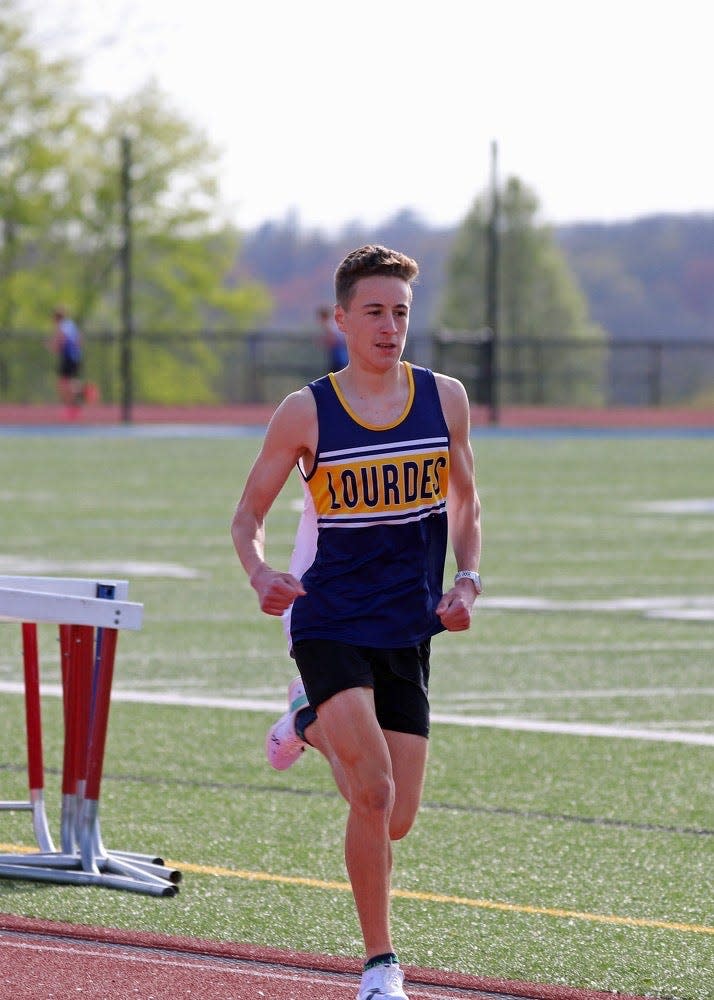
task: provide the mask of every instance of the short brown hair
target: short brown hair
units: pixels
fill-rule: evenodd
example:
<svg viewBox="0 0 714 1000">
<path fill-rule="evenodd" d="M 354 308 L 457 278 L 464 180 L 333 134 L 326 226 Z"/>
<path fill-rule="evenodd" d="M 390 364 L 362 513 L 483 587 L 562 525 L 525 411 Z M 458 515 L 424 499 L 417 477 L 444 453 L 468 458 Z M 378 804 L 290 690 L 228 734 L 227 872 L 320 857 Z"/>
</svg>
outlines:
<svg viewBox="0 0 714 1000">
<path fill-rule="evenodd" d="M 363 278 L 374 276 L 388 276 L 400 278 L 410 284 L 417 278 L 419 271 L 417 262 L 403 253 L 378 245 L 367 244 L 349 253 L 340 264 L 335 273 L 335 290 L 336 302 L 344 309 L 348 308 L 357 282 Z"/>
</svg>

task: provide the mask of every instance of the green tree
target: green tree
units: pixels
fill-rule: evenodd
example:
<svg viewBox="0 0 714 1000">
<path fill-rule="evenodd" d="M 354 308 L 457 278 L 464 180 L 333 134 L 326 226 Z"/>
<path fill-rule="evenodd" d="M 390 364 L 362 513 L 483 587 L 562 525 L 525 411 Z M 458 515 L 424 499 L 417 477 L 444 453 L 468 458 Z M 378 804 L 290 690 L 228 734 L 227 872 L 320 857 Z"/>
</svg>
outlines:
<svg viewBox="0 0 714 1000">
<path fill-rule="evenodd" d="M 0 134 L 0 330 L 6 333 L 17 327 L 39 319 L 33 307 L 37 300 L 37 284 L 27 296 L 27 272 L 34 269 L 37 251 L 43 244 L 55 221 L 65 215 L 75 215 L 79 207 L 67 192 L 74 189 L 66 184 L 66 164 L 76 140 L 86 106 L 74 89 L 76 70 L 68 60 L 45 60 L 31 44 L 27 22 L 11 0 L 0 0 L 0 117 L 3 125 Z M 41 319 L 44 326 L 48 320 L 45 314 Z"/>
<path fill-rule="evenodd" d="M 124 135 L 131 141 L 130 190 L 133 257 L 133 312 L 135 331 L 135 389 L 137 398 L 155 402 L 215 402 L 226 362 L 199 334 L 228 328 L 237 334 L 267 317 L 272 305 L 266 287 L 252 281 L 233 286 L 227 281 L 240 247 L 240 235 L 222 219 L 220 198 L 214 170 L 217 154 L 203 135 L 169 106 L 159 89 L 151 82 L 125 101 L 112 105 L 101 130 L 96 131 L 94 156 L 86 169 L 94 171 L 94 201 L 85 216 L 83 266 L 84 300 L 95 326 L 117 333 L 120 324 L 118 255 L 123 237 L 119 224 L 119 139 Z"/>
<path fill-rule="evenodd" d="M 266 314 L 270 304 L 265 289 L 257 284 L 230 288 L 225 280 L 239 248 L 239 236 L 222 218 L 219 188 L 215 176 L 216 152 L 203 134 L 167 104 L 166 98 L 152 82 L 127 100 L 112 106 L 99 137 L 102 149 L 107 149 L 123 134 L 131 141 L 131 196 L 135 273 L 135 315 L 138 328 L 165 332 L 180 329 L 215 329 L 228 325 L 240 329 Z M 112 182 L 105 169 L 96 189 L 105 190 Z"/>
<path fill-rule="evenodd" d="M 538 200 L 517 178 L 510 178 L 499 195 L 498 262 L 498 313 L 497 317 L 499 397 L 504 403 L 596 403 L 601 401 L 604 332 L 588 318 L 587 302 L 556 243 L 550 228 L 537 222 Z M 490 197 L 479 196 L 457 234 L 447 266 L 441 323 L 446 330 L 479 332 L 487 327 L 487 290 L 488 240 L 491 212 Z M 581 346 L 566 343 L 579 341 Z"/>
<path fill-rule="evenodd" d="M 239 334 L 269 314 L 270 298 L 265 287 L 256 282 L 231 283 L 229 276 L 240 248 L 240 236 L 223 218 L 216 174 L 217 154 L 198 128 L 170 107 L 163 93 L 151 81 L 123 102 L 83 98 L 77 90 L 78 69 L 70 60 L 47 60 L 32 41 L 30 26 L 20 11 L 18 0 L 0 0 L 0 114 L 3 120 L 0 155 L 0 338 L 0 392 L 11 383 L 14 395 L 33 396 L 30 356 L 38 362 L 38 344 L 9 347 L 9 331 L 47 331 L 50 309 L 60 301 L 71 310 L 87 334 L 100 332 L 115 338 L 121 325 L 119 256 L 122 243 L 121 141 L 126 135 L 132 144 L 131 193 L 132 223 L 136 398 L 160 401 L 209 401 L 214 398 L 224 362 L 198 333 L 227 328 Z M 104 393 L 117 390 L 111 371 L 104 380 Z"/>
</svg>

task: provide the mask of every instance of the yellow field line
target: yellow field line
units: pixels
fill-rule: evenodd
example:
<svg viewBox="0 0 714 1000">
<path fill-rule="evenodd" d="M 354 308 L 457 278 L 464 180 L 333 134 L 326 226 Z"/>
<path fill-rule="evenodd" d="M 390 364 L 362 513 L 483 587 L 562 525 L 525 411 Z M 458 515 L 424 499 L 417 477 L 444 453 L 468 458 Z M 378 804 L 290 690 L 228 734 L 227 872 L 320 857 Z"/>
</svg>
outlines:
<svg viewBox="0 0 714 1000">
<path fill-rule="evenodd" d="M 631 917 L 583 912 L 559 908 L 543 907 L 435 893 L 393 889 L 392 896 L 396 898 L 451 905 L 466 906 L 477 909 L 545 916 L 614 925 L 714 935 L 714 927 L 710 926 Z M 333 891 L 351 891 L 349 883 L 282 875 L 173 861 L 166 859 L 165 866 L 187 872 L 257 882 L 266 882 Z M 0 853 L 33 853 L 35 848 L 0 843 Z"/>
<path fill-rule="evenodd" d="M 668 930 L 689 933 L 714 934 L 714 927 L 704 925 L 690 924 L 643 918 L 639 918 L 574 911 L 558 908 L 541 907 L 435 893 L 393 889 L 392 894 L 394 898 L 409 899 L 451 905 L 467 906 L 472 908 L 529 914 L 617 925 Z M 258 881 L 301 886 L 326 890 L 351 891 L 348 883 L 247 871 L 166 861 L 167 866 L 185 871 L 228 877 L 251 881 Z"/>
</svg>

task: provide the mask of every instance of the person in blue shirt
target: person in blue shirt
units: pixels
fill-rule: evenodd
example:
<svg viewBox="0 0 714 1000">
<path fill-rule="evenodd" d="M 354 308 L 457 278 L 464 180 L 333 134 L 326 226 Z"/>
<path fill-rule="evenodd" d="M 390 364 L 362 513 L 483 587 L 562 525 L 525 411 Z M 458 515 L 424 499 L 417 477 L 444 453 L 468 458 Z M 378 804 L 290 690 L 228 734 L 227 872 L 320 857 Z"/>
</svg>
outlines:
<svg viewBox="0 0 714 1000">
<path fill-rule="evenodd" d="M 64 308 L 58 307 L 53 311 L 54 327 L 54 334 L 52 342 L 52 348 L 57 358 L 58 395 L 65 407 L 66 415 L 70 419 L 78 416 L 84 397 L 83 385 L 81 380 L 82 364 L 82 340 L 80 331 L 77 325 L 68 315 Z"/>
<path fill-rule="evenodd" d="M 322 343 L 326 353 L 327 371 L 337 372 L 346 367 L 348 360 L 347 350 L 344 335 L 335 322 L 333 310 L 326 306 L 320 306 L 316 311 L 316 317 L 320 327 Z"/>
<path fill-rule="evenodd" d="M 311 745 L 324 755 L 349 806 L 344 856 L 364 940 L 366 962 L 357 1000 L 406 1000 L 401 970 L 393 946 L 390 926 L 391 842 L 407 835 L 419 808 L 427 758 L 429 727 L 428 680 L 431 637 L 439 632 L 468 630 L 481 583 L 478 572 L 481 550 L 480 504 L 475 483 L 468 398 L 461 381 L 403 361 L 417 262 L 396 250 L 369 244 L 348 254 L 336 270 L 334 319 L 347 340 L 348 364 L 286 397 L 275 412 L 236 509 L 231 528 L 235 549 L 265 614 L 290 617 L 288 638 L 300 675 L 289 686 L 289 709 L 267 734 L 266 749 L 271 766 L 284 771 Z M 265 559 L 265 518 L 294 467 L 301 477 L 306 500 L 290 571 L 275 569 Z M 451 544 L 458 571 L 452 586 L 442 587 L 447 544 Z"/>
</svg>

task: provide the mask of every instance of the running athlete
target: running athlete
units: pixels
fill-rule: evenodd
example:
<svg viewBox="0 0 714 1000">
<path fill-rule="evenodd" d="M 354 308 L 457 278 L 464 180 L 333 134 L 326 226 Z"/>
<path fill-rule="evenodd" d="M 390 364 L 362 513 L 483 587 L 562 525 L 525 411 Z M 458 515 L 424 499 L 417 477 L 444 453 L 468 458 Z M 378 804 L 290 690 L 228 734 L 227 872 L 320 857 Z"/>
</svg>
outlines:
<svg viewBox="0 0 714 1000">
<path fill-rule="evenodd" d="M 429 733 L 428 681 L 431 637 L 438 632 L 468 630 L 481 583 L 478 572 L 481 547 L 480 512 L 469 433 L 469 404 L 463 385 L 456 379 L 402 362 L 417 262 L 397 251 L 369 244 L 350 253 L 337 268 L 335 319 L 347 342 L 348 365 L 287 396 L 276 410 L 231 522 L 234 547 L 266 614 L 280 616 L 289 611 L 290 646 L 301 677 L 289 686 L 289 711 L 271 728 L 266 744 L 270 763 L 281 770 L 291 766 L 309 744 L 323 754 L 349 807 L 345 839 L 346 864 L 364 940 L 366 961 L 357 1000 L 407 1000 L 390 930 L 391 841 L 405 837 L 416 818 L 423 786 Z M 304 483 L 306 501 L 291 572 L 274 569 L 265 560 L 265 518 L 295 465 Z M 458 567 L 454 585 L 442 591 L 448 538 Z"/>
</svg>

